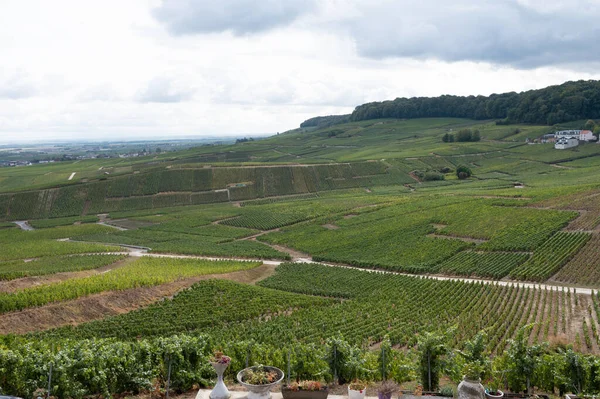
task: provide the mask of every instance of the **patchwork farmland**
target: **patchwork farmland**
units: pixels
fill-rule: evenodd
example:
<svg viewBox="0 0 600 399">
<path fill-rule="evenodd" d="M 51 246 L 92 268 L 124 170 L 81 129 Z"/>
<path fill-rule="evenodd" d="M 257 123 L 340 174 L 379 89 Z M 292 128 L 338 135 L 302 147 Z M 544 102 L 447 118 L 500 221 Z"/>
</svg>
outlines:
<svg viewBox="0 0 600 399">
<path fill-rule="evenodd" d="M 0 388 L 28 395 L 47 378 L 43 368 L 49 359 L 56 362 L 63 396 L 127 393 L 126 384 L 91 386 L 75 370 L 74 364 L 95 364 L 95 370 L 107 371 L 121 358 L 132 362 L 123 367 L 140 383 L 130 390 L 139 393 L 144 372 L 163 390 L 167 353 L 178 358 L 173 375 L 185 375 L 185 368 L 197 371 L 174 382 L 182 392 L 213 378 L 211 371 L 190 363 L 192 358 L 204 361 L 210 352 L 219 348 L 232 355 L 238 369 L 247 361 L 287 367 L 286 358 L 294 358 L 295 375 L 332 377 L 325 359 L 334 343 L 365 364 L 364 379 L 381 379 L 378 357 L 386 347 L 396 363 L 390 370 L 397 380 L 416 381 L 413 365 L 424 336 L 451 333 L 447 346 L 461 349 L 483 329 L 486 333 L 485 350 L 499 363 L 516 338 L 531 346 L 547 342 L 595 365 L 600 354 L 600 250 L 599 178 L 600 145 L 586 144 L 556 153 L 550 144 L 524 144 L 528 135 L 543 134 L 547 126 L 500 126 L 489 121 L 435 119 L 359 121 L 317 129 L 301 129 L 260 141 L 205 148 L 113 165 L 81 162 L 62 169 L 76 172 L 72 180 L 51 178 L 56 166 L 34 166 L 25 170 L 0 170 L 0 204 L 0 370 L 17 370 L 11 378 L 0 379 Z M 444 133 L 466 127 L 480 130 L 481 142 L 443 143 Z M 83 356 L 98 350 L 123 354 L 102 361 Z M 472 175 L 458 178 L 457 167 L 467 167 Z M 27 221 L 33 231 L 23 231 L 15 222 Z M 539 384 L 551 384 L 538 375 Z"/>
</svg>

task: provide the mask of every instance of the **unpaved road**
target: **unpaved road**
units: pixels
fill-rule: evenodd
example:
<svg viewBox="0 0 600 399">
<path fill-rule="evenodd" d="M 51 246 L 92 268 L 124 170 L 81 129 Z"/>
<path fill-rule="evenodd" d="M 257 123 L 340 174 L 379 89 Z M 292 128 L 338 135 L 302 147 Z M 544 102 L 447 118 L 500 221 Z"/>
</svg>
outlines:
<svg viewBox="0 0 600 399">
<path fill-rule="evenodd" d="M 516 286 L 533 288 L 535 287 L 545 289 L 559 289 L 566 288 L 575 289 L 577 293 L 582 294 L 591 295 L 593 291 L 598 290 L 587 287 L 578 287 L 570 285 L 552 284 L 542 284 L 516 281 L 496 280 L 462 277 L 455 277 L 432 275 L 418 275 L 406 273 L 382 270 L 366 269 L 348 265 L 334 264 L 323 262 L 315 262 L 309 257 L 294 257 L 293 263 L 315 263 L 330 267 L 338 267 L 365 272 L 375 273 L 400 275 L 419 278 L 425 277 L 436 280 L 444 281 L 482 282 L 485 284 L 496 284 L 502 286 Z M 146 253 L 142 251 L 132 251 L 130 255 L 135 256 L 166 257 L 169 258 L 191 258 L 215 260 L 247 260 L 249 259 L 233 258 L 210 257 L 183 255 Z M 271 260 L 262 262 L 265 264 L 276 266 L 289 261 Z M 284 249 L 283 246 L 278 248 Z"/>
</svg>

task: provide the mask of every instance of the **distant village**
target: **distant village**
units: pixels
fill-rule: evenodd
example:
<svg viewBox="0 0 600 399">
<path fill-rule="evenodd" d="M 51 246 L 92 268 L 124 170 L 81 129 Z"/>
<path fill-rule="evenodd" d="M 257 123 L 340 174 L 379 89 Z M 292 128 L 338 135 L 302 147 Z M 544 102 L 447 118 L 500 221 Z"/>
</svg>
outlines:
<svg viewBox="0 0 600 399">
<path fill-rule="evenodd" d="M 120 158 L 139 157 L 148 155 L 151 153 L 144 150 L 137 152 L 131 152 L 122 154 L 114 153 L 103 153 L 99 154 L 94 152 L 89 151 L 83 155 L 78 155 L 64 154 L 61 156 L 55 156 L 51 159 L 14 160 L 0 160 L 0 167 L 9 167 L 30 166 L 34 164 L 45 164 L 66 161 L 93 159 Z M 47 156 L 47 153 L 43 152 L 39 152 L 39 157 Z M 160 149 L 157 150 L 156 154 L 160 154 Z M 17 151 L 12 154 L 17 154 L 20 152 Z"/>
</svg>

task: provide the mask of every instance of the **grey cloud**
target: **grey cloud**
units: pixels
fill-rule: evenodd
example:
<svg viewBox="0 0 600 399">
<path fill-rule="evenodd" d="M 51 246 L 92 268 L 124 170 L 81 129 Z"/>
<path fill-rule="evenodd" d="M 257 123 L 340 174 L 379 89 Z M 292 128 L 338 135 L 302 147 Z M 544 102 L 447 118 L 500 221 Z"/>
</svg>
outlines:
<svg viewBox="0 0 600 399">
<path fill-rule="evenodd" d="M 367 1 L 354 5 L 356 10 L 355 17 L 339 21 L 337 27 L 351 36 L 355 41 L 358 53 L 362 56 L 377 59 L 395 57 L 434 59 L 446 61 L 481 61 L 521 68 L 532 68 L 549 65 L 587 63 L 600 60 L 600 52 L 595 50 L 600 38 L 600 7 L 596 0 L 582 0 L 554 3 L 520 0 L 482 0 L 474 1 L 460 0 L 449 2 L 445 0 L 397 1 Z"/>
<path fill-rule="evenodd" d="M 261 32 L 291 23 L 300 16 L 314 9 L 316 0 L 221 0 L 217 1 L 211 0 L 169 0 L 163 2 L 159 7 L 153 10 L 154 17 L 160 22 L 164 24 L 169 32 L 175 35 L 181 35 L 230 31 L 238 35 Z"/>
<path fill-rule="evenodd" d="M 11 99 L 17 100 L 31 97 L 37 95 L 37 90 L 33 84 L 27 79 L 27 76 L 22 73 L 15 73 L 3 79 L 0 78 L 0 98 Z"/>
<path fill-rule="evenodd" d="M 147 87 L 137 93 L 136 100 L 143 103 L 176 103 L 190 100 L 195 92 L 193 88 L 176 87 L 172 81 L 166 78 L 155 78 L 148 83 Z"/>
</svg>

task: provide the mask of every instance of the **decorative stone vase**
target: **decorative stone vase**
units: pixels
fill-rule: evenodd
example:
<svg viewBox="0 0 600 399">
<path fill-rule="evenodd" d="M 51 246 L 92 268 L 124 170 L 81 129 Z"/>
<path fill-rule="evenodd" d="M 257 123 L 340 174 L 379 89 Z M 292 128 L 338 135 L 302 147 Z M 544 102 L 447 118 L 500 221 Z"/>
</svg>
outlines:
<svg viewBox="0 0 600 399">
<path fill-rule="evenodd" d="M 485 395 L 487 399 L 498 399 L 503 398 L 504 394 L 503 391 L 497 389 L 496 394 L 493 394 L 488 391 L 485 392 Z"/>
<path fill-rule="evenodd" d="M 229 365 L 229 363 L 226 364 L 214 362 L 211 362 L 211 364 L 214 368 L 216 372 L 218 377 L 218 381 L 209 395 L 209 399 L 230 399 L 231 395 L 224 383 L 223 379 L 223 375 L 225 371 Z"/>
<path fill-rule="evenodd" d="M 351 399 L 364 399 L 366 395 L 366 386 L 364 389 L 360 390 L 354 390 L 349 388 L 351 387 L 348 387 L 348 398 Z"/>
<path fill-rule="evenodd" d="M 391 393 L 384 393 L 378 392 L 378 399 L 391 399 L 393 394 Z"/>
<path fill-rule="evenodd" d="M 240 371 L 237 375 L 237 379 L 243 387 L 244 386 L 248 391 L 247 399 L 270 399 L 271 397 L 270 391 L 273 387 L 277 385 L 282 381 L 284 377 L 284 373 L 279 369 L 275 367 L 271 366 L 262 366 L 266 369 L 272 371 L 277 371 L 278 379 L 274 382 L 267 384 L 258 385 L 248 384 L 242 381 L 244 375 L 246 370 L 253 369 L 254 367 L 247 368 Z"/>
<path fill-rule="evenodd" d="M 458 399 L 486 399 L 485 393 L 485 389 L 479 380 L 471 380 L 464 377 L 457 389 Z"/>
</svg>

